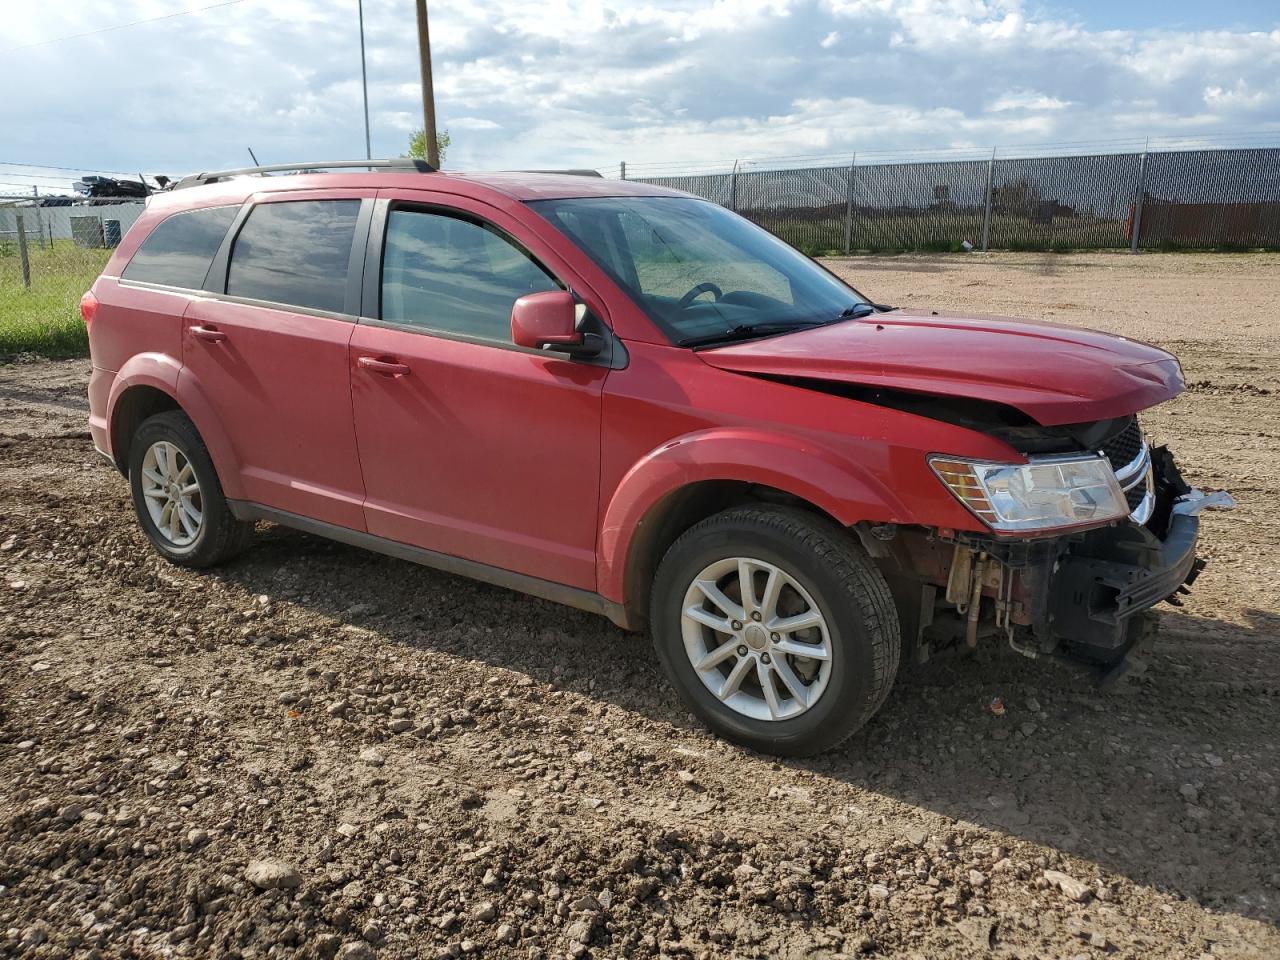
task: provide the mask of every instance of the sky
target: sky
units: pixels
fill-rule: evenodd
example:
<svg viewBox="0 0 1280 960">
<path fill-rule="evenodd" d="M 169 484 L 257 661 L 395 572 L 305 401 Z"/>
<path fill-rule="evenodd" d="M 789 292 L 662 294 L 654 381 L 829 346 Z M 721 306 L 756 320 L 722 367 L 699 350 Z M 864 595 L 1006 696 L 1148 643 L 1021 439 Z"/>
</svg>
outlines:
<svg viewBox="0 0 1280 960">
<path fill-rule="evenodd" d="M 595 167 L 614 173 L 623 159 L 634 173 L 694 163 L 891 150 L 968 149 L 1163 137 L 1223 137 L 1280 144 L 1280 1 L 1092 0 L 720 0 L 705 2 L 580 3 L 575 0 L 430 0 L 438 123 L 453 136 L 445 166 L 457 168 Z M 36 173 L 15 164 L 172 174 L 247 165 L 251 146 L 262 163 L 362 157 L 364 145 L 356 0 L 237 0 L 191 14 L 109 30 L 122 24 L 209 6 L 218 0 L 11 1 L 0 25 L 0 56 L 9 85 L 0 118 L 0 190 L 56 185 L 58 174 Z M 373 155 L 398 156 L 422 120 L 413 0 L 365 0 L 365 19 Z"/>
</svg>

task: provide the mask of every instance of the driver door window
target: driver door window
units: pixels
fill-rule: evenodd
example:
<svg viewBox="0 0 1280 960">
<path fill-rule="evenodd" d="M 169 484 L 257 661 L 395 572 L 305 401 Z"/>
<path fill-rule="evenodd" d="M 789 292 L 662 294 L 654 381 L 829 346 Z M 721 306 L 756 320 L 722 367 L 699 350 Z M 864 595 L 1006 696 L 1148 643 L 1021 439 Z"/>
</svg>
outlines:
<svg viewBox="0 0 1280 960">
<path fill-rule="evenodd" d="M 511 310 L 515 300 L 527 294 L 561 288 L 530 256 L 493 228 L 464 218 L 419 210 L 394 209 L 388 214 L 381 286 L 381 320 L 471 338 L 509 342 Z"/>
</svg>

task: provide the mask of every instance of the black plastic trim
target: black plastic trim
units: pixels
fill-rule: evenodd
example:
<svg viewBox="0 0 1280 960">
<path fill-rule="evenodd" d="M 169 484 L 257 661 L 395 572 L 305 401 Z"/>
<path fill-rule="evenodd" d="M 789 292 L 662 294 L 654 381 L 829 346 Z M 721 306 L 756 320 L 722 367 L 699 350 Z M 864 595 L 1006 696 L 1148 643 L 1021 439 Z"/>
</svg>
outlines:
<svg viewBox="0 0 1280 960">
<path fill-rule="evenodd" d="M 233 516 L 242 521 L 264 520 L 382 554 L 512 590 L 604 616 L 623 629 L 630 629 L 625 607 L 593 592 L 380 537 L 364 532 L 316 520 L 248 501 L 227 500 Z"/>
</svg>

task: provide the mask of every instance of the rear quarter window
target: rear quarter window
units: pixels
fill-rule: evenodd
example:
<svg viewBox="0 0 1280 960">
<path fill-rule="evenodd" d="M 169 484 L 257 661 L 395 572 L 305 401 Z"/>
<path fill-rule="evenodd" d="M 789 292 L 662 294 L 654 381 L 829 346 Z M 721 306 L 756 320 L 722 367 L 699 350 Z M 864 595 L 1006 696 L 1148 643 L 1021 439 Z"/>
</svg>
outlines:
<svg viewBox="0 0 1280 960">
<path fill-rule="evenodd" d="M 238 204 L 175 213 L 158 224 L 144 240 L 122 273 L 124 279 L 191 289 L 201 289 L 213 259 L 239 208 Z"/>
</svg>

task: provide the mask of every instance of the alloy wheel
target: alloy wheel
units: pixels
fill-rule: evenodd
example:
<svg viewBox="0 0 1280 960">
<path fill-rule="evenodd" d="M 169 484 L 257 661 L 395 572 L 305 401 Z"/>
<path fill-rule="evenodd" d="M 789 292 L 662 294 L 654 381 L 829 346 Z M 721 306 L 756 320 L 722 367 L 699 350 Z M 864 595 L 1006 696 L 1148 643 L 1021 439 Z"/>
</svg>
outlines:
<svg viewBox="0 0 1280 960">
<path fill-rule="evenodd" d="M 757 720 L 774 721 L 792 719 L 812 708 L 823 695 L 830 677 L 833 647 L 825 616 L 803 584 L 777 565 L 746 557 L 730 557 L 710 563 L 691 582 L 684 596 L 681 625 L 686 654 L 703 684 L 719 700 L 738 713 Z"/>
<path fill-rule="evenodd" d="M 203 497 L 192 463 L 173 442 L 162 440 L 152 444 L 144 455 L 141 472 L 141 488 L 149 516 L 160 535 L 172 548 L 190 547 L 199 536 L 203 521 Z"/>
</svg>

